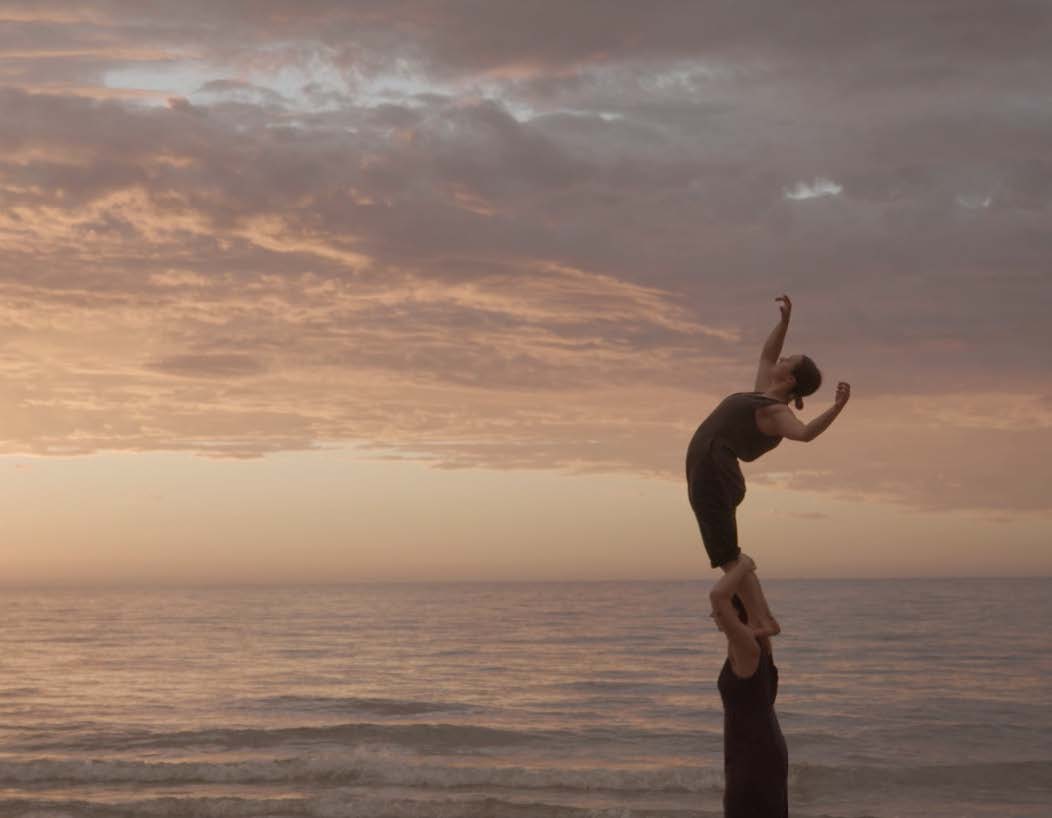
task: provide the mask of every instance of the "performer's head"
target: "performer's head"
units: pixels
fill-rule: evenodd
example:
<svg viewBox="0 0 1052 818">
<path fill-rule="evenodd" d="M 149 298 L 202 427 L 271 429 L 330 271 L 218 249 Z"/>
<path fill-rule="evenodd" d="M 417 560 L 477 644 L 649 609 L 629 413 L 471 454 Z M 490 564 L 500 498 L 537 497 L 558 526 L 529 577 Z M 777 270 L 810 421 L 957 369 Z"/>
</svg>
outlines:
<svg viewBox="0 0 1052 818">
<path fill-rule="evenodd" d="M 806 355 L 798 354 L 781 358 L 771 371 L 772 379 L 775 383 L 788 382 L 791 388 L 790 396 L 794 401 L 797 409 L 803 409 L 803 398 L 812 394 L 820 387 L 822 380 L 821 373 L 812 359 Z"/>
</svg>

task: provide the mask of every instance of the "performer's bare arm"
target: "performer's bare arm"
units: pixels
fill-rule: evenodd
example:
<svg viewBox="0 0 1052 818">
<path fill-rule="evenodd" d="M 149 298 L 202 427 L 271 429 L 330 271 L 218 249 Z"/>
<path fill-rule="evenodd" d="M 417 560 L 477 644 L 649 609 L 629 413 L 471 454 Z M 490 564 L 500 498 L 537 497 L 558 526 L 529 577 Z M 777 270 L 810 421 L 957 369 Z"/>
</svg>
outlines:
<svg viewBox="0 0 1052 818">
<path fill-rule="evenodd" d="M 710 600 L 712 607 L 712 616 L 720 630 L 724 633 L 728 641 L 728 651 L 734 672 L 741 677 L 751 676 L 756 670 L 759 661 L 760 649 L 753 629 L 740 620 L 731 600 L 734 594 L 740 590 L 745 579 L 755 571 L 755 562 L 745 554 L 741 554 L 730 569 L 723 575 L 710 592 Z"/>
<path fill-rule="evenodd" d="M 770 368 L 776 364 L 781 353 L 788 327 L 791 313 L 792 305 L 788 295 L 784 295 L 774 300 L 781 302 L 779 306 L 781 313 L 781 319 L 771 332 L 761 352 L 754 389 L 759 392 L 766 390 L 770 383 Z"/>
<path fill-rule="evenodd" d="M 787 405 L 780 404 L 764 407 L 764 414 L 762 431 L 767 434 L 781 436 L 792 440 L 808 442 L 813 440 L 830 426 L 843 409 L 850 398 L 850 385 L 845 382 L 838 383 L 834 405 L 807 423 L 801 422 Z"/>
</svg>

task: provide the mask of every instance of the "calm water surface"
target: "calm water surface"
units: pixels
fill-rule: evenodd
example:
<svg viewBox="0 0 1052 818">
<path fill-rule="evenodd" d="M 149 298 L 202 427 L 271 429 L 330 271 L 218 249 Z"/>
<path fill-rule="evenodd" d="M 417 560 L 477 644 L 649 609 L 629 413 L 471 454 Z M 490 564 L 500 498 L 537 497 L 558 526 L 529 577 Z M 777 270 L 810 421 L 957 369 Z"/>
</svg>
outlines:
<svg viewBox="0 0 1052 818">
<path fill-rule="evenodd" d="M 550 816 L 717 816 L 722 792 L 722 713 L 715 683 L 726 649 L 707 617 L 707 583 L 667 583 L 395 585 L 263 589 L 3 591 L 0 669 L 0 815 L 25 818 L 167 816 L 542 818 Z M 840 818 L 1046 818 L 1052 814 L 1052 702 L 1052 579 L 1026 580 L 770 581 L 764 585 L 786 632 L 774 642 L 781 680 L 777 709 L 790 752 L 791 814 Z"/>
</svg>

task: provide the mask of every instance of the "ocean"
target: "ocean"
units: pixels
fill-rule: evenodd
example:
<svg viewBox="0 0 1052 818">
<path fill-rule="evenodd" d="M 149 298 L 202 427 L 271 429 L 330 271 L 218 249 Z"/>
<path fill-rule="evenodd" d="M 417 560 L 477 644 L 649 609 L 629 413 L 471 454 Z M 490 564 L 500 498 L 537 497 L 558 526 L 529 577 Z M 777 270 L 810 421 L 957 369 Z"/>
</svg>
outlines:
<svg viewBox="0 0 1052 818">
<path fill-rule="evenodd" d="M 725 657 L 725 642 L 708 617 L 707 582 L 409 584 L 263 588 L 58 590 L 8 589 L 0 592 L 0 817 L 5 818 L 579 818 L 691 818 L 722 815 L 722 710 L 715 682 Z M 790 753 L 790 814 L 796 818 L 1047 818 L 1052 815 L 1052 579 L 763 581 L 784 633 L 773 642 L 781 680 L 776 708 Z"/>
</svg>

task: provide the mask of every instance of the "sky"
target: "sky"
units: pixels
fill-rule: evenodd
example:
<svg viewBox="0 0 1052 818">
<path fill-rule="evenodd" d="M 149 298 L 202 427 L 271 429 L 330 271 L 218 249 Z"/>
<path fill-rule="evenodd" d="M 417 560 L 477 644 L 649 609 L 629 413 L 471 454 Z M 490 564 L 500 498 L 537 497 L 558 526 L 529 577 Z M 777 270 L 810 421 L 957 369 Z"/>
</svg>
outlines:
<svg viewBox="0 0 1052 818">
<path fill-rule="evenodd" d="M 788 292 L 795 306 L 784 354 L 810 354 L 825 380 L 798 415 L 806 422 L 831 405 L 838 380 L 852 384 L 851 403 L 815 442 L 788 442 L 744 468 L 749 488 L 738 514 L 741 543 L 766 577 L 875 577 L 1052 574 L 1052 271 L 1052 51 L 1052 6 L 1016 0 L 841 2 L 573 2 L 369 0 L 0 1 L 0 584 L 304 582 L 712 578 L 684 487 L 683 456 L 693 430 L 725 394 L 752 389 L 759 352 L 779 313 L 775 297 Z"/>
</svg>

